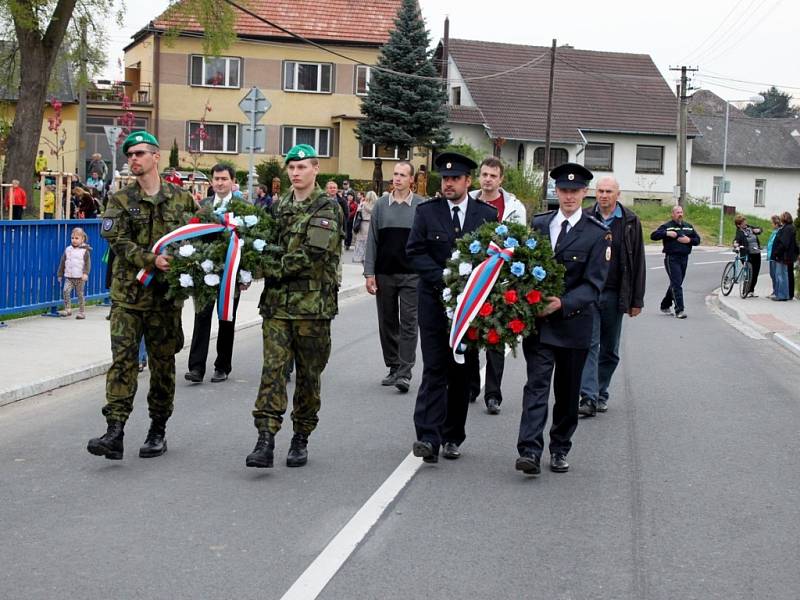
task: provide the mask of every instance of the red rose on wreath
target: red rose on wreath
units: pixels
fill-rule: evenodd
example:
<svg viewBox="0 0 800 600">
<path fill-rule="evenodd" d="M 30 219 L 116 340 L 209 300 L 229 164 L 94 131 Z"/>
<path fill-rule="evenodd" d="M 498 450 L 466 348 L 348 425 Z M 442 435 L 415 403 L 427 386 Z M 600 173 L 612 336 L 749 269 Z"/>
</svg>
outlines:
<svg viewBox="0 0 800 600">
<path fill-rule="evenodd" d="M 518 300 L 518 296 L 516 290 L 509 290 L 504 293 L 504 299 L 505 303 L 511 305 L 516 304 Z"/>
<path fill-rule="evenodd" d="M 529 304 L 535 304 L 541 302 L 541 293 L 537 290 L 532 290 L 526 294 L 526 299 Z"/>
<path fill-rule="evenodd" d="M 467 339 L 473 341 L 478 340 L 479 336 L 478 331 L 478 329 L 474 327 L 469 327 L 466 333 Z"/>
<path fill-rule="evenodd" d="M 483 304 L 483 305 L 480 309 L 478 314 L 483 317 L 486 317 L 492 314 L 493 310 L 493 309 L 492 305 L 487 302 Z"/>
<path fill-rule="evenodd" d="M 487 334 L 487 341 L 488 343 L 493 345 L 497 344 L 500 340 L 500 337 L 498 333 L 495 329 L 490 329 Z"/>
<path fill-rule="evenodd" d="M 520 334 L 525 328 L 525 323 L 518 319 L 513 319 L 508 325 L 509 329 L 515 334 Z"/>
<path fill-rule="evenodd" d="M 193 217 L 189 219 L 188 223 L 191 224 L 196 224 L 201 222 L 199 217 Z"/>
</svg>

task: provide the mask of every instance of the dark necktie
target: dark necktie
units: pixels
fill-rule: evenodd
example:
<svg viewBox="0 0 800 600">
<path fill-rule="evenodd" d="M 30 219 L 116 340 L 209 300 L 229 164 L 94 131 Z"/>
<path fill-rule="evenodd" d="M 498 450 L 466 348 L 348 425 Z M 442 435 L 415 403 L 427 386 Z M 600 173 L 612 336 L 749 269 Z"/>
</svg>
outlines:
<svg viewBox="0 0 800 600">
<path fill-rule="evenodd" d="M 453 225 L 455 232 L 456 236 L 459 237 L 461 232 L 461 227 L 459 217 L 459 212 L 460 208 L 457 206 L 452 207 L 453 217 Z"/>
<path fill-rule="evenodd" d="M 553 250 L 557 251 L 562 243 L 563 243 L 566 237 L 569 224 L 568 220 L 565 219 L 562 223 L 560 232 L 556 241 L 555 249 Z"/>
</svg>

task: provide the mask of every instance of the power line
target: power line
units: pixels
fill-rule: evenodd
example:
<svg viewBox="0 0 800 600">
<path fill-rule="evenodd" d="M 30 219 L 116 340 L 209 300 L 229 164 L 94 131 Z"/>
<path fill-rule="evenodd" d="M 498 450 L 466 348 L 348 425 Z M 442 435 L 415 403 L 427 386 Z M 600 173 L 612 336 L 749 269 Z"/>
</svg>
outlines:
<svg viewBox="0 0 800 600">
<path fill-rule="evenodd" d="M 773 86 L 777 88 L 800 90 L 800 86 L 780 85 L 781 84 L 753 81 L 743 80 L 720 76 L 713 75 L 706 71 L 703 76 L 704 78 L 709 79 L 723 81 L 756 85 L 763 86 Z"/>
<path fill-rule="evenodd" d="M 759 27 L 764 20 L 772 14 L 777 7 L 781 4 L 782 0 L 777 0 L 766 12 L 743 33 L 732 40 L 733 43 L 723 47 L 716 52 L 712 54 L 710 58 L 706 58 L 707 62 L 712 62 L 722 55 L 728 52 L 740 44 Z M 761 7 L 755 11 L 756 13 Z"/>
<path fill-rule="evenodd" d="M 702 42 L 679 61 L 682 63 L 693 56 L 719 31 L 728 19 L 745 0 L 738 0 L 737 2 L 712 32 Z"/>
<path fill-rule="evenodd" d="M 745 18 L 749 15 L 757 13 L 768 0 L 750 0 L 749 4 L 741 12 L 733 23 L 711 44 L 696 56 L 697 61 L 714 51 L 721 44 L 726 42 L 731 36 L 735 35 L 738 29 L 745 24 Z"/>
</svg>

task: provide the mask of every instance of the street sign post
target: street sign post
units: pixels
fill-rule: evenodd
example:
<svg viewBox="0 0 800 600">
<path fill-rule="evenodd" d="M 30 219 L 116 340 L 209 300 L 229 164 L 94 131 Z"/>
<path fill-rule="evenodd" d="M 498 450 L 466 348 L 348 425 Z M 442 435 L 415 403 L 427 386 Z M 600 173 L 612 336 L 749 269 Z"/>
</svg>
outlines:
<svg viewBox="0 0 800 600">
<path fill-rule="evenodd" d="M 249 130 L 249 146 L 245 146 L 249 151 L 248 188 L 248 200 L 253 203 L 254 197 L 254 182 L 255 154 L 256 150 L 263 150 L 266 142 L 266 128 L 257 125 L 267 111 L 271 108 L 271 104 L 264 95 L 257 87 L 253 86 L 248 92 L 246 96 L 240 101 L 239 106 L 242 111 L 250 120 L 249 127 L 242 128 Z M 262 137 L 259 135 L 263 130 L 263 146 L 257 146 L 257 137 Z"/>
</svg>

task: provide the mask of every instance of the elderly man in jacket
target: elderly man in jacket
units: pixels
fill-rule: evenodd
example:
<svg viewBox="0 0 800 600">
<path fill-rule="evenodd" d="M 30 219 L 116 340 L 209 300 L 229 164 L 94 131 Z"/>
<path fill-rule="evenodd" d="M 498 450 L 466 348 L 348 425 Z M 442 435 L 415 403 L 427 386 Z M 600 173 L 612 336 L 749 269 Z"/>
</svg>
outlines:
<svg viewBox="0 0 800 600">
<path fill-rule="evenodd" d="M 526 224 L 526 209 L 523 203 L 517 199 L 514 194 L 502 188 L 504 173 L 503 163 L 496 157 L 492 156 L 484 159 L 479 167 L 479 181 L 480 189 L 470 192 L 470 197 L 484 201 L 496 209 L 498 221 Z M 502 400 L 501 384 L 504 368 L 505 350 L 486 350 L 486 378 L 484 394 L 484 400 L 488 414 L 495 415 L 499 413 Z M 474 401 L 480 393 L 480 377 L 478 369 L 472 369 L 473 379 L 470 383 L 470 401 Z"/>
<path fill-rule="evenodd" d="M 639 315 L 643 306 L 646 273 L 642 227 L 638 216 L 619 203 L 620 190 L 617 180 L 611 176 L 605 176 L 598 181 L 596 189 L 597 201 L 591 213 L 598 220 L 608 227 L 612 235 L 611 257 L 608 276 L 594 314 L 591 344 L 582 375 L 579 414 L 585 417 L 595 416 L 596 412 L 608 411 L 609 387 L 611 379 L 620 359 L 619 352 L 623 315 L 628 314 L 631 318 Z"/>
</svg>

